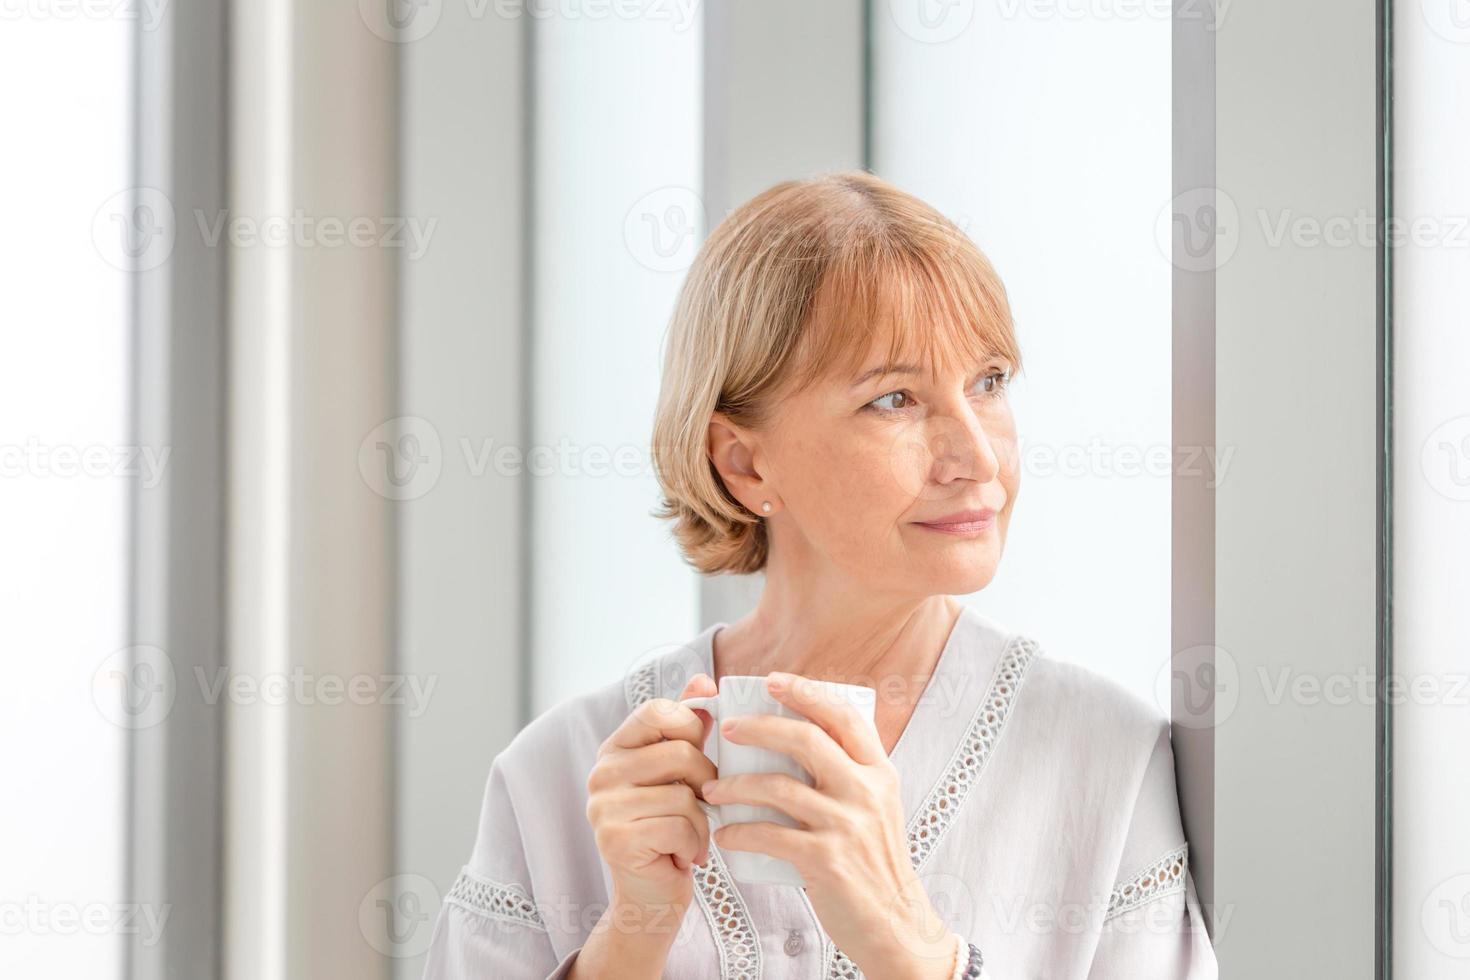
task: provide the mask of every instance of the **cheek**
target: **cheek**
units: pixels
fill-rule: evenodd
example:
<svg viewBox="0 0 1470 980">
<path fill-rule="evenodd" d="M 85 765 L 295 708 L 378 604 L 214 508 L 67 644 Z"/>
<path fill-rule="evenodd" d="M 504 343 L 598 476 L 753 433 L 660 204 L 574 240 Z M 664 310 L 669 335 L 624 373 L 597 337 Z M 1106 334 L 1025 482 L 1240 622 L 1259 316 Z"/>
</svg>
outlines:
<svg viewBox="0 0 1470 980">
<path fill-rule="evenodd" d="M 802 505 L 803 522 L 815 527 L 830 527 L 842 530 L 841 538 L 850 542 L 863 538 L 851 534 L 852 528 L 893 522 L 909 503 L 889 467 L 889 462 L 881 446 L 869 446 L 862 440 L 852 440 L 841 443 L 812 439 L 792 442 L 789 446 L 788 474 L 793 466 L 800 476 L 796 482 Z"/>
</svg>

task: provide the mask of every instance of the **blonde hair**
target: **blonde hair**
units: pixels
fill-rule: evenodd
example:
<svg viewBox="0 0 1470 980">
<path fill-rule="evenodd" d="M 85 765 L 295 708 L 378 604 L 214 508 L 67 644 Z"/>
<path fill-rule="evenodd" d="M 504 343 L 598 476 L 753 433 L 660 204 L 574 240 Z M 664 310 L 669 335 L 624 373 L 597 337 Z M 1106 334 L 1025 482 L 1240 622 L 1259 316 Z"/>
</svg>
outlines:
<svg viewBox="0 0 1470 980">
<path fill-rule="evenodd" d="M 749 429 L 760 429 L 781 399 L 832 373 L 855 374 L 875 342 L 887 335 L 890 361 L 913 360 L 935 373 L 957 365 L 974 365 L 988 356 L 1004 356 L 1017 373 L 1022 367 L 1004 287 L 988 260 L 962 230 L 928 204 L 865 171 L 845 171 L 778 183 L 729 213 L 703 244 L 684 282 L 670 324 L 653 435 L 653 462 L 663 497 L 653 516 L 674 521 L 673 533 L 688 562 L 706 574 L 755 572 L 765 567 L 769 545 L 765 521 L 733 499 L 708 456 L 708 427 L 715 410 Z"/>
</svg>

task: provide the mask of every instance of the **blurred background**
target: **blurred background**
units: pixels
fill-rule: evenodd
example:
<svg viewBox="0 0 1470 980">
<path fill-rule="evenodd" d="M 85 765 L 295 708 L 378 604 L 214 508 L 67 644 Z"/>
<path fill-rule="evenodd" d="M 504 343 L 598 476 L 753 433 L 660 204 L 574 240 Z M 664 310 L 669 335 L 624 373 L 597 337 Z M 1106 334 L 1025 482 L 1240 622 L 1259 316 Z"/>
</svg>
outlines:
<svg viewBox="0 0 1470 980">
<path fill-rule="evenodd" d="M 648 445 L 668 314 L 702 237 L 736 205 L 778 180 L 864 167 L 927 200 L 971 234 L 1007 283 L 1027 370 L 1015 389 L 1023 483 L 998 580 L 966 602 L 1062 658 L 1108 674 L 1173 717 L 1191 862 L 1227 975 L 1453 976 L 1470 954 L 1470 846 L 1452 834 L 1470 810 L 1470 789 L 1445 775 L 1469 732 L 1449 693 L 1463 656 L 1470 455 L 1467 271 L 1465 94 L 1470 88 L 1470 13 L 1461 0 L 1264 4 L 1238 0 L 704 0 L 14 0 L 0 15 L 6 233 L 0 246 L 0 582 L 7 682 L 0 703 L 9 805 L 0 809 L 0 974 L 24 978 L 417 978 L 441 896 L 468 857 L 489 762 L 529 719 L 754 604 L 761 580 L 694 574 L 658 521 Z M 1437 697 L 1390 706 L 1375 685 L 1391 672 L 1438 681 Z M 1366 676 L 1367 694 L 1326 701 L 1292 685 Z M 1333 896 L 1306 913 L 1284 870 Z M 1385 222 L 1399 213 L 1431 232 L 1386 243 Z"/>
</svg>

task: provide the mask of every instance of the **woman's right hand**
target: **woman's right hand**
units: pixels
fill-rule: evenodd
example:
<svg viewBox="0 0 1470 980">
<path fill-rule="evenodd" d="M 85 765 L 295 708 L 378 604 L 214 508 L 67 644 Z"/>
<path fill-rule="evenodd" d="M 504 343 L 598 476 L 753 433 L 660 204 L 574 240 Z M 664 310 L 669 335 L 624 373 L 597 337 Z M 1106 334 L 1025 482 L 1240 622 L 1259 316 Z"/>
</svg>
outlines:
<svg viewBox="0 0 1470 980">
<path fill-rule="evenodd" d="M 698 674 L 688 682 L 679 700 L 653 698 L 639 705 L 599 748 L 597 760 L 588 777 L 586 816 L 594 831 L 596 845 L 611 874 L 612 892 L 610 906 L 603 918 L 620 915 L 637 931 L 663 932 L 668 947 L 693 896 L 692 865 L 707 860 L 710 828 L 698 801 L 698 788 L 718 773 L 701 749 L 712 725 L 707 713 L 697 712 L 680 703 L 684 698 L 716 694 L 716 684 L 707 674 Z M 608 923 L 616 933 L 623 928 L 615 921 Z M 655 923 L 655 918 L 663 920 L 662 930 Z"/>
</svg>

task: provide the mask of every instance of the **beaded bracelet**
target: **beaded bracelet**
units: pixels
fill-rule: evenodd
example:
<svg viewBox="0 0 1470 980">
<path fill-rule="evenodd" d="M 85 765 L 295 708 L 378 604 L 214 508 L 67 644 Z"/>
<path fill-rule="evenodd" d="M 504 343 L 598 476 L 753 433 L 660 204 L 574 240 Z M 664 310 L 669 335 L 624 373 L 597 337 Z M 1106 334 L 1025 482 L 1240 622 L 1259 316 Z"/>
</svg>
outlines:
<svg viewBox="0 0 1470 980">
<path fill-rule="evenodd" d="M 983 966 L 983 957 L 978 947 L 956 934 L 957 953 L 954 970 L 951 976 L 951 980 L 979 980 Z"/>
<path fill-rule="evenodd" d="M 972 943 L 968 943 L 969 962 L 964 976 L 965 980 L 978 980 L 982 977 L 983 957 L 978 947 Z"/>
</svg>

